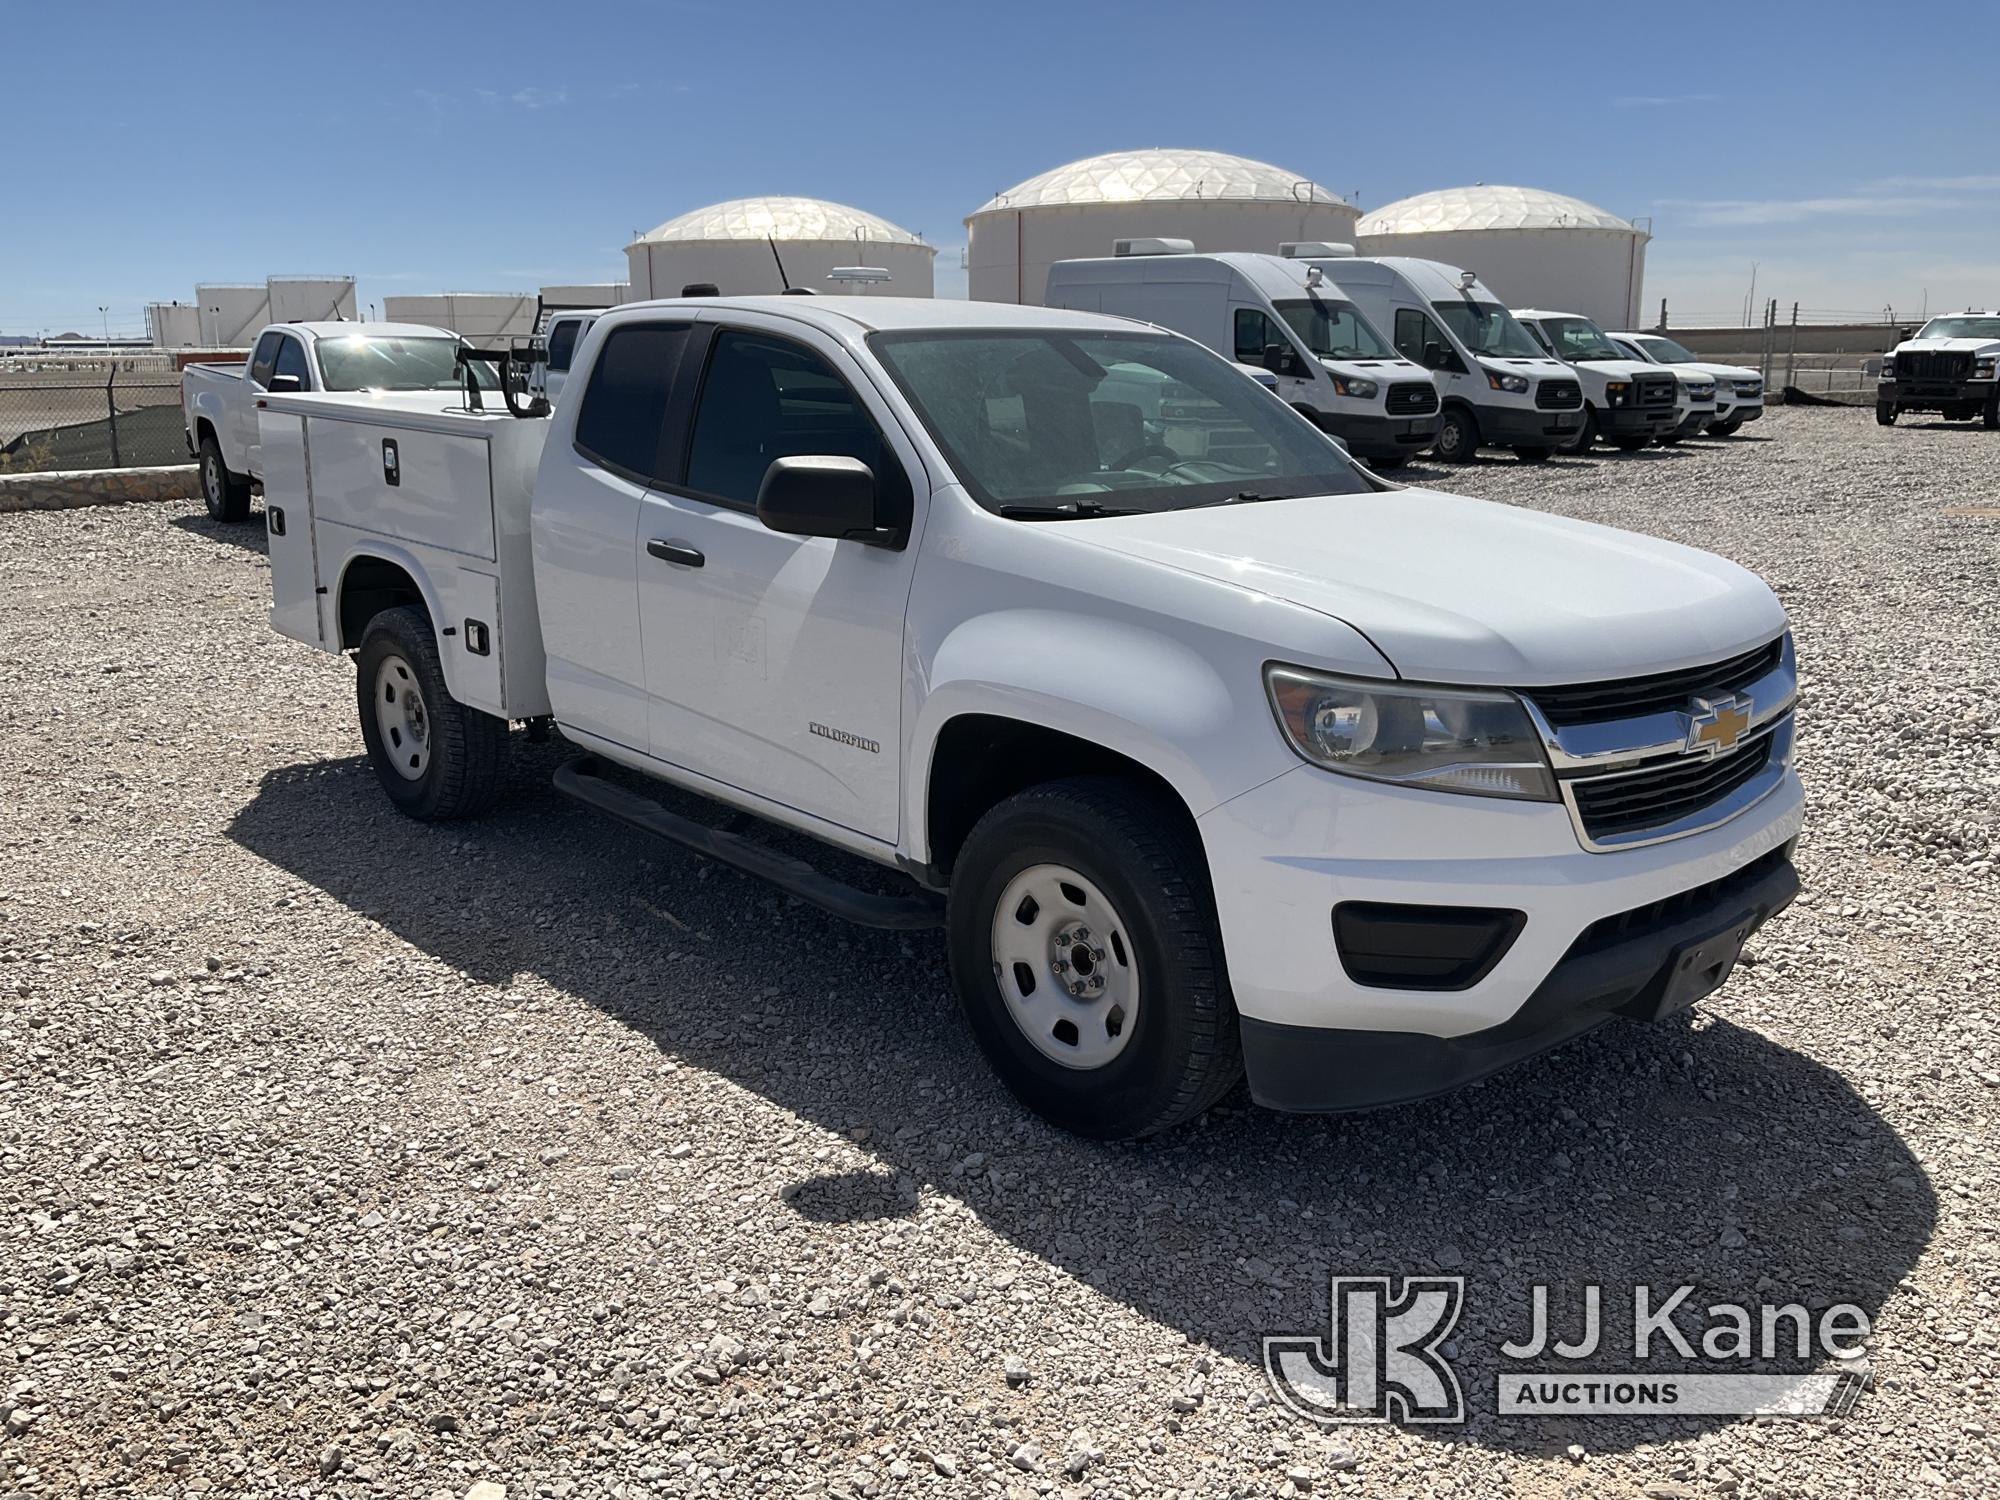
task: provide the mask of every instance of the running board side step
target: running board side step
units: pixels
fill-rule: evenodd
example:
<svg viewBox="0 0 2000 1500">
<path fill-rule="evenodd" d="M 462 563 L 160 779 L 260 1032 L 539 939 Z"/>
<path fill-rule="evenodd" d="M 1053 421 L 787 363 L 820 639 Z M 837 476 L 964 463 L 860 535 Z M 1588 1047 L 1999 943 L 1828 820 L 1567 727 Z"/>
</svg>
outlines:
<svg viewBox="0 0 2000 1500">
<path fill-rule="evenodd" d="M 696 852 L 766 880 L 790 894 L 858 925 L 899 930 L 929 929 L 945 925 L 942 901 L 927 894 L 904 897 L 867 892 L 834 879 L 810 865 L 729 830 L 712 828 L 675 813 L 647 797 L 603 779 L 604 762 L 588 754 L 559 766 L 552 775 L 555 788 L 561 793 L 642 830 L 683 845 Z"/>
</svg>

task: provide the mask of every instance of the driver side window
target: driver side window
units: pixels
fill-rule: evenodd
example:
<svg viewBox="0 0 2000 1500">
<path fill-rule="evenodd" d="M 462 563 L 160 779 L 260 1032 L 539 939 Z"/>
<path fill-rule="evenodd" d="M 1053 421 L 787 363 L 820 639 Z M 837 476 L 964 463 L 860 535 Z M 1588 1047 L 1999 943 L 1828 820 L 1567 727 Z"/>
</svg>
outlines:
<svg viewBox="0 0 2000 1500">
<path fill-rule="evenodd" d="M 1262 367 L 1266 346 L 1273 343 L 1286 344 L 1288 340 L 1262 311 L 1251 308 L 1237 308 L 1234 314 L 1234 328 L 1235 360 Z"/>
<path fill-rule="evenodd" d="M 1426 347 L 1434 347 L 1442 353 L 1449 353 L 1450 345 L 1437 325 L 1424 313 L 1415 309 L 1398 308 L 1395 315 L 1394 342 L 1399 353 L 1406 359 L 1431 369 L 1434 365 L 1426 359 Z"/>
</svg>

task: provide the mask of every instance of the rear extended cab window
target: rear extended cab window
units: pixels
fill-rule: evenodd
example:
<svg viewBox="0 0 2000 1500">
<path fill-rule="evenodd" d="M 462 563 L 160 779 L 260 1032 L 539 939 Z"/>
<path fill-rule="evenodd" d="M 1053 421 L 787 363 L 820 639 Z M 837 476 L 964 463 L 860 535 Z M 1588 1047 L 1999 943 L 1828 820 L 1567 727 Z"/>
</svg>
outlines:
<svg viewBox="0 0 2000 1500">
<path fill-rule="evenodd" d="M 643 323 L 617 326 L 604 341 L 584 390 L 572 444 L 587 459 L 637 485 L 673 482 L 668 414 L 682 357 L 694 326 L 689 323 Z"/>
</svg>

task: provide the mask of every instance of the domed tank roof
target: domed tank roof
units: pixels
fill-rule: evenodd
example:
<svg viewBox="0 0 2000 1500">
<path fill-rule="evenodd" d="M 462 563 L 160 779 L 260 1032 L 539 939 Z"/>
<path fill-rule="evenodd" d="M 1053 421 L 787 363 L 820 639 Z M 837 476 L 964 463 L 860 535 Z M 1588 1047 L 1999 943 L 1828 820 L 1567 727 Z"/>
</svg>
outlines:
<svg viewBox="0 0 2000 1500">
<path fill-rule="evenodd" d="M 804 196 L 763 196 L 729 200 L 682 214 L 641 235 L 636 243 L 742 241 L 773 239 L 783 242 L 854 242 L 858 240 L 919 246 L 933 250 L 916 235 L 880 217 L 849 206 Z"/>
<path fill-rule="evenodd" d="M 1249 158 L 1205 150 L 1156 148 L 1100 154 L 1053 168 L 996 195 L 973 215 L 1038 207 L 1150 201 L 1277 201 L 1347 206 L 1339 196 L 1295 172 Z"/>
<path fill-rule="evenodd" d="M 1356 230 L 1362 236 L 1493 230 L 1592 229 L 1643 234 L 1632 223 L 1580 199 L 1540 189 L 1513 186 L 1482 184 L 1427 192 L 1402 199 L 1363 215 Z"/>
</svg>

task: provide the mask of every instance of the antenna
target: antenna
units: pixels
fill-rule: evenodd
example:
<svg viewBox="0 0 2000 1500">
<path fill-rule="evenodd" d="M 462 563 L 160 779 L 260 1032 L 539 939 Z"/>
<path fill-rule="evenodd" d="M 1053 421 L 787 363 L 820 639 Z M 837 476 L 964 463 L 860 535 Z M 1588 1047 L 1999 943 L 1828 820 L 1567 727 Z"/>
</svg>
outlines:
<svg viewBox="0 0 2000 1500">
<path fill-rule="evenodd" d="M 793 289 L 790 282 L 773 236 L 767 236 L 767 241 L 774 258 L 784 291 L 789 292 Z"/>
</svg>

